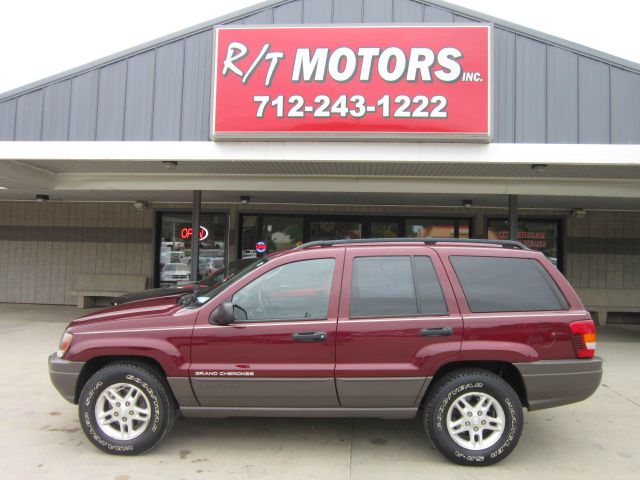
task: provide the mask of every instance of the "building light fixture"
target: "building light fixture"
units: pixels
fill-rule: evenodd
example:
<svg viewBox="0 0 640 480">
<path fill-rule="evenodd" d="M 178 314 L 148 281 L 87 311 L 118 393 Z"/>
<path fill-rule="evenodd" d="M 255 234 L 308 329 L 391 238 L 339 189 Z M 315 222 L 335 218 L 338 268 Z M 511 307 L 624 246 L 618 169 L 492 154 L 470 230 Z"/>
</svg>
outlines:
<svg viewBox="0 0 640 480">
<path fill-rule="evenodd" d="M 163 166 L 168 169 L 173 169 L 177 167 L 178 165 L 178 161 L 162 161 Z"/>
<path fill-rule="evenodd" d="M 240 200 L 242 204 L 248 204 L 250 201 L 250 196 L 246 195 L 244 195 L 240 197 Z"/>
<path fill-rule="evenodd" d="M 548 165 L 546 164 L 532 164 L 531 166 L 531 170 L 538 172 L 541 172 L 547 169 Z"/>
<path fill-rule="evenodd" d="M 0 190 L 4 190 L 9 188 L 8 187 L 2 186 L 0 186 Z"/>
<path fill-rule="evenodd" d="M 471 199 L 466 199 L 462 200 L 462 206 L 466 208 L 470 208 L 472 206 L 473 202 Z"/>
<path fill-rule="evenodd" d="M 37 194 L 36 197 L 36 201 L 39 202 L 46 202 L 50 200 L 50 196 L 45 194 Z"/>
<path fill-rule="evenodd" d="M 571 213 L 572 218 L 576 219 L 580 219 L 585 217 L 587 213 L 587 211 L 585 209 L 581 208 L 575 208 L 577 209 L 573 209 Z"/>
<path fill-rule="evenodd" d="M 146 201 L 140 200 L 138 200 L 133 203 L 135 210 L 140 211 L 140 212 L 145 210 L 148 208 L 148 204 Z"/>
</svg>

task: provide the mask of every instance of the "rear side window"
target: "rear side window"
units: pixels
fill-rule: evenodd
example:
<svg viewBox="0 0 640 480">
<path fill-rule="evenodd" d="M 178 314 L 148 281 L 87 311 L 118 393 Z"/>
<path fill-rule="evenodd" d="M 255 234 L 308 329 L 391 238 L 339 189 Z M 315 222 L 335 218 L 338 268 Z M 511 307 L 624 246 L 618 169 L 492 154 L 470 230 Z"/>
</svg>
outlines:
<svg viewBox="0 0 640 480">
<path fill-rule="evenodd" d="M 413 258 L 414 262 L 417 291 L 417 295 L 420 313 L 425 314 L 444 314 L 448 313 L 441 286 L 431 259 L 425 256 L 417 256 Z"/>
<path fill-rule="evenodd" d="M 566 300 L 551 277 L 538 261 L 533 259 L 496 257 L 462 256 L 451 256 L 450 260 L 464 291 L 470 310 L 477 313 L 488 312 L 517 311 L 535 311 L 564 310 L 569 308 Z"/>
<path fill-rule="evenodd" d="M 377 257 L 359 257 L 354 259 L 352 276 L 350 317 L 381 317 L 441 314 L 446 314 L 447 310 L 440 285 L 435 271 L 430 259 L 426 257 L 392 256 L 381 256 Z"/>
</svg>

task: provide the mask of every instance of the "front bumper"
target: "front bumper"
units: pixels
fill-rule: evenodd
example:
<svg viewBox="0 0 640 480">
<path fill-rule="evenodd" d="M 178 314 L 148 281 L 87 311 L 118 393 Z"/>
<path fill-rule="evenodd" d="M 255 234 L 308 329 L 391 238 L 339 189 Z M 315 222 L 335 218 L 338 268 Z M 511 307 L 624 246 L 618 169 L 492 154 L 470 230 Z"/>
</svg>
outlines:
<svg viewBox="0 0 640 480">
<path fill-rule="evenodd" d="M 599 356 L 592 359 L 552 360 L 513 364 L 521 372 L 527 395 L 528 407 L 530 411 L 559 406 L 581 401 L 592 395 L 600 384 L 602 376 L 602 360 Z"/>
<path fill-rule="evenodd" d="M 56 354 L 54 353 L 49 356 L 48 362 L 50 379 L 54 386 L 63 397 L 71 403 L 75 403 L 75 397 L 77 382 L 85 362 L 74 362 L 58 358 Z"/>
</svg>

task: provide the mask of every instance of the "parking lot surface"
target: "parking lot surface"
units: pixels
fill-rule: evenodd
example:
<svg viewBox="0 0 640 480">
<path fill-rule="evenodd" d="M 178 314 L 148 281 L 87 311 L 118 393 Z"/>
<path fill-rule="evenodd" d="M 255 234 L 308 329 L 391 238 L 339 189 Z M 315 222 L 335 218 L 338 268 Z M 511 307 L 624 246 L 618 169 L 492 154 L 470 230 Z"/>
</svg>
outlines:
<svg viewBox="0 0 640 480">
<path fill-rule="evenodd" d="M 598 479 L 638 479 L 640 473 L 640 326 L 607 326 L 599 329 L 598 354 L 605 359 L 603 384 L 590 399 L 577 404 L 525 414 L 524 434 L 515 451 L 503 463 L 487 468 L 471 468 L 452 465 L 435 451 L 424 432 L 420 418 L 399 421 L 368 419 L 268 419 L 179 420 L 167 438 L 148 454 L 136 457 L 118 457 L 104 454 L 86 441 L 77 418 L 77 407 L 66 402 L 49 383 L 47 357 L 54 350 L 67 322 L 83 313 L 72 307 L 0 304 L 0 335 L 3 347 L 0 351 L 0 415 L 2 419 L 0 470 L 4 478 L 36 479 L 102 479 L 119 480 L 156 479 L 360 479 L 364 480 L 385 479 Z"/>
</svg>

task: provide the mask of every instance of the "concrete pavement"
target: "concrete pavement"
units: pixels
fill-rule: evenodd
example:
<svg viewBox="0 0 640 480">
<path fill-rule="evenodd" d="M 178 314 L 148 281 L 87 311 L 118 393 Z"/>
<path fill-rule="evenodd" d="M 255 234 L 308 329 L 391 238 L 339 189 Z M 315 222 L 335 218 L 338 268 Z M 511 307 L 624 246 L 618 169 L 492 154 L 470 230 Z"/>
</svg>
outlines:
<svg viewBox="0 0 640 480">
<path fill-rule="evenodd" d="M 340 479 L 368 480 L 383 479 L 575 479 L 630 479 L 640 478 L 640 372 L 640 327 L 607 326 L 599 332 L 598 354 L 606 358 L 603 384 L 593 397 L 578 404 L 525 414 L 524 434 L 515 451 L 503 463 L 487 468 L 470 468 L 452 465 L 434 450 L 424 432 L 420 419 L 399 421 L 368 419 L 268 419 L 180 420 L 160 445 L 148 454 L 136 457 L 117 457 L 101 453 L 84 438 L 77 416 L 77 408 L 63 400 L 50 384 L 46 362 L 48 354 L 54 350 L 67 322 L 81 313 L 75 307 L 0 304 L 0 379 L 0 416 L 2 423 L 0 470 L 4 478 L 122 480 L 171 479 Z"/>
</svg>

